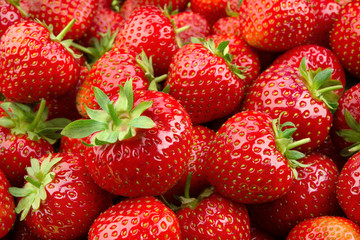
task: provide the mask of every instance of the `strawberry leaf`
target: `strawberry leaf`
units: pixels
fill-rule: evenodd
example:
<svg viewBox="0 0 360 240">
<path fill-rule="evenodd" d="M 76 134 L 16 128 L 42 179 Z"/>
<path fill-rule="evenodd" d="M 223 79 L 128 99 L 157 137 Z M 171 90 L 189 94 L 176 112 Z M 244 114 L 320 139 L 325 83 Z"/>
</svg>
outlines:
<svg viewBox="0 0 360 240">
<path fill-rule="evenodd" d="M 62 130 L 61 134 L 66 136 L 70 138 L 83 138 L 88 136 L 96 132 L 101 131 L 107 129 L 108 125 L 106 123 L 97 121 L 93 119 L 82 119 L 70 123 Z"/>
</svg>

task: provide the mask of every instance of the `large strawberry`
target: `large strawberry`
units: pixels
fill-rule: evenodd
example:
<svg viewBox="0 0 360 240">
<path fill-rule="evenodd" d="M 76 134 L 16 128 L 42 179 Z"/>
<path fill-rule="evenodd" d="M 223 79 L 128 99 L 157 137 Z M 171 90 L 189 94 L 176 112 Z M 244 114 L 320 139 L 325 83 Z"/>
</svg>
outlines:
<svg viewBox="0 0 360 240">
<path fill-rule="evenodd" d="M 292 123 L 288 122 L 284 123 L 282 119 L 271 119 L 267 114 L 253 111 L 245 111 L 236 114 L 225 122 L 216 133 L 208 159 L 208 179 L 218 192 L 228 198 L 234 201 L 244 203 L 262 203 L 272 201 L 283 196 L 289 191 L 297 172 L 295 168 L 303 165 L 296 161 L 305 155 L 292 149 L 300 144 L 307 143 L 310 139 L 304 139 L 294 143 L 291 135 L 297 130 Z"/>
<path fill-rule="evenodd" d="M 77 61 L 70 52 L 71 51 L 69 47 L 70 41 L 62 41 L 64 35 L 74 22 L 70 22 L 68 26 L 62 33 L 57 36 L 51 33 L 51 28 L 36 22 L 26 20 L 10 26 L 4 34 L 0 41 L 0 90 L 3 95 L 10 100 L 19 102 L 30 103 L 39 101 L 43 98 L 50 99 L 63 94 L 70 90 L 77 82 L 79 77 L 80 67 Z"/>
<path fill-rule="evenodd" d="M 6 177 L 4 173 L 0 169 L 0 238 L 3 238 L 12 228 L 15 222 L 16 217 L 15 210 L 15 204 L 13 196 L 9 193 L 9 190 L 10 184 Z"/>
<path fill-rule="evenodd" d="M 301 61 L 299 68 L 285 64 L 279 64 L 270 67 L 257 78 L 250 87 L 244 99 L 242 110 L 251 110 L 264 112 L 268 114 L 273 118 L 277 118 L 283 113 L 282 120 L 294 123 L 298 130 L 293 136 L 296 141 L 307 137 L 311 138 L 311 142 L 303 145 L 299 149 L 306 151 L 312 150 L 316 148 L 325 140 L 329 133 L 333 117 L 330 110 L 336 109 L 338 96 L 332 91 L 342 88 L 341 83 L 331 80 L 332 69 L 328 68 L 321 71 L 316 71 L 308 70 L 305 57 Z"/>
<path fill-rule="evenodd" d="M 75 239 L 86 236 L 89 228 L 99 214 L 111 205 L 111 200 L 110 195 L 106 193 L 93 182 L 84 163 L 84 159 L 69 153 L 58 153 L 56 154 L 50 154 L 38 159 L 33 158 L 31 161 L 31 167 L 27 168 L 28 175 L 25 178 L 27 181 L 23 188 L 9 188 L 10 193 L 20 199 L 16 208 L 16 212 L 20 214 L 20 219 L 25 221 L 26 225 L 41 239 Z"/>
<path fill-rule="evenodd" d="M 182 47 L 174 56 L 168 73 L 168 77 L 165 84 L 169 86 L 169 93 L 177 99 L 182 104 L 189 114 L 192 120 L 193 124 L 198 124 L 203 123 L 226 116 L 239 108 L 242 99 L 244 94 L 245 82 L 242 78 L 245 78 L 240 69 L 231 63 L 232 60 L 229 51 L 228 42 L 222 42 L 216 47 L 212 39 L 202 42 L 194 38 L 194 43 L 188 44 Z"/>
<path fill-rule="evenodd" d="M 315 25 L 315 17 L 313 13 L 310 9 L 310 3 L 305 0 L 290 0 L 286 1 L 276 0 L 244 0 L 241 4 L 239 13 L 240 15 L 240 29 L 245 40 L 251 45 L 257 48 L 268 51 L 282 51 L 287 50 L 304 43 L 310 37 Z"/>
<path fill-rule="evenodd" d="M 103 188 L 117 195 L 134 197 L 148 195 L 159 195 L 170 189 L 180 178 L 184 171 L 190 155 L 192 140 L 192 127 L 190 119 L 183 107 L 172 97 L 166 93 L 147 90 L 133 93 L 131 80 L 126 82 L 124 87 L 120 86 L 120 94 L 109 99 L 100 89 L 96 88 L 95 93 L 96 100 L 103 110 L 95 110 L 88 108 L 87 113 L 91 119 L 75 121 L 64 128 L 62 133 L 71 138 L 83 138 L 95 133 L 91 140 L 94 147 L 94 157 L 86 159 L 89 170 L 95 182 Z"/>
<path fill-rule="evenodd" d="M 300 222 L 306 219 L 327 215 L 334 215 L 340 213 L 335 191 L 339 172 L 334 162 L 328 157 L 318 153 L 314 153 L 308 155 L 298 161 L 307 166 L 298 170 L 298 177 L 293 183 L 288 193 L 281 198 L 268 203 L 250 205 L 248 206 L 252 220 L 267 231 L 276 236 L 285 237 L 291 229 Z"/>
<path fill-rule="evenodd" d="M 157 199 L 150 196 L 141 197 L 124 200 L 103 212 L 93 223 L 89 231 L 88 238 L 90 240 L 107 239 L 115 239 L 119 240 L 124 239 L 158 239 L 181 240 L 181 235 L 178 221 L 174 212 Z"/>
</svg>

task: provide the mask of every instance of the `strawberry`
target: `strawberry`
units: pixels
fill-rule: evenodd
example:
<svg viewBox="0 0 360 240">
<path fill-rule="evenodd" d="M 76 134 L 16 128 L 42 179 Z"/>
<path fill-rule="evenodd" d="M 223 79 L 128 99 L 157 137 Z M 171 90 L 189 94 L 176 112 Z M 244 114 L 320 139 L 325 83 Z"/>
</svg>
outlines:
<svg viewBox="0 0 360 240">
<path fill-rule="evenodd" d="M 350 220 L 346 218 L 337 216 L 323 216 L 309 219 L 303 221 L 293 228 L 285 240 L 313 239 L 328 239 L 337 240 L 350 239 L 354 240 L 360 238 L 360 227 Z"/>
<path fill-rule="evenodd" d="M 39 238 L 29 229 L 24 221 L 20 221 L 18 217 L 17 219 L 13 229 L 12 239 L 15 240 L 39 240 Z"/>
<path fill-rule="evenodd" d="M 95 110 L 88 108 L 87 113 L 91 119 L 75 121 L 64 128 L 62 134 L 71 138 L 83 138 L 95 133 L 91 140 L 91 144 L 94 145 L 94 157 L 86 159 L 90 173 L 97 184 L 108 191 L 116 195 L 134 197 L 148 195 L 159 195 L 170 189 L 180 178 L 184 171 L 189 157 L 193 139 L 191 132 L 192 125 L 189 116 L 180 104 L 172 97 L 166 93 L 148 90 L 133 93 L 131 79 L 125 83 L 124 87 L 120 86 L 120 94 L 109 99 L 99 88 L 95 88 L 95 98 L 103 110 Z"/>
<path fill-rule="evenodd" d="M 1 0 L 0 3 L 0 38 L 4 33 L 8 27 L 18 22 L 22 21 L 26 19 L 27 13 L 20 6 L 19 2 L 15 0 Z"/>
<path fill-rule="evenodd" d="M 0 76 L 2 80 L 0 82 L 0 90 L 6 98 L 12 101 L 27 103 L 39 102 L 42 98 L 49 99 L 62 95 L 74 87 L 79 77 L 80 67 L 70 52 L 72 50 L 68 47 L 69 41 L 61 41 L 64 35 L 74 22 L 70 22 L 67 28 L 58 36 L 53 35 L 50 28 L 39 23 L 26 20 L 10 26 L 4 34 L 0 41 Z"/>
<path fill-rule="evenodd" d="M 89 231 L 88 240 L 106 239 L 108 238 L 115 239 L 169 239 L 173 240 L 182 238 L 181 237 L 178 221 L 174 212 L 157 199 L 151 196 L 146 196 L 142 197 L 134 198 L 124 200 L 104 211 L 93 223 Z"/>
<path fill-rule="evenodd" d="M 10 232 L 15 222 L 16 215 L 15 212 L 15 204 L 13 196 L 9 193 L 9 190 L 10 184 L 5 175 L 3 171 L 0 170 L 0 237 L 1 239 Z"/>
<path fill-rule="evenodd" d="M 348 218 L 358 224 L 360 223 L 360 213 L 358 205 L 360 198 L 357 192 L 360 190 L 358 185 L 359 181 L 360 167 L 360 153 L 356 153 L 351 157 L 349 159 L 345 164 L 343 168 L 340 173 L 339 178 L 337 185 L 336 194 L 340 205 L 342 209 Z"/>
<path fill-rule="evenodd" d="M 195 42 L 184 46 L 176 53 L 172 60 L 165 85 L 169 87 L 169 94 L 176 98 L 184 107 L 189 114 L 194 125 L 207 122 L 219 118 L 226 116 L 239 107 L 244 94 L 245 83 L 242 78 L 244 78 L 237 66 L 231 65 L 231 56 L 229 53 L 228 42 L 221 42 L 216 48 L 213 40 L 203 41 L 193 39 Z"/>
<path fill-rule="evenodd" d="M 267 114 L 253 111 L 244 111 L 236 114 L 226 121 L 216 133 L 208 159 L 207 166 L 208 180 L 211 184 L 219 193 L 233 201 L 247 204 L 254 203 L 263 203 L 275 200 L 283 196 L 289 191 L 297 172 L 295 168 L 303 165 L 296 161 L 305 155 L 292 149 L 311 140 L 305 139 L 293 143 L 291 135 L 297 130 L 291 122 L 280 123 L 280 119 L 271 119 Z"/>
<path fill-rule="evenodd" d="M 176 32 L 174 27 L 170 20 L 170 16 L 164 13 L 164 11 L 155 6 L 143 6 L 134 10 L 119 32 L 115 43 L 115 47 L 124 48 L 133 51 L 138 54 L 145 50 L 146 55 L 153 58 L 155 75 L 167 73 L 172 57 L 179 48 L 176 39 Z"/>
<path fill-rule="evenodd" d="M 76 239 L 82 236 L 86 236 L 89 229 L 92 223 L 100 213 L 110 206 L 111 202 L 110 195 L 105 193 L 92 180 L 84 164 L 84 159 L 68 153 L 59 153 L 46 155 L 39 159 L 32 158 L 31 163 L 31 167 L 27 168 L 28 175 L 25 178 L 27 182 L 23 188 L 18 188 L 10 187 L 9 192 L 20 199 L 15 210 L 20 214 L 20 220 L 24 220 L 28 228 L 41 239 Z"/>
<path fill-rule="evenodd" d="M 24 182 L 24 177 L 26 174 L 26 167 L 30 165 L 30 158 L 38 158 L 47 153 L 54 152 L 53 144 L 61 137 L 58 132 L 71 121 L 59 118 L 47 121 L 47 114 L 48 110 L 45 106 L 45 101 L 42 101 L 38 110 L 36 111 L 32 108 L 30 106 L 13 102 L 5 102 L 0 105 L 3 115 L 0 119 L 0 154 L 1 158 L 0 163 L 0 168 L 5 174 L 12 186 L 22 186 Z"/>
<path fill-rule="evenodd" d="M 98 0 L 63 0 L 53 1 L 31 0 L 27 0 L 29 7 L 28 14 L 34 19 L 38 19 L 44 22 L 48 25 L 52 25 L 54 30 L 54 34 L 58 35 L 67 25 L 72 19 L 76 19 L 74 25 L 68 33 L 66 37 L 69 39 L 77 40 L 85 33 L 90 26 L 93 17 L 98 6 Z"/>
<path fill-rule="evenodd" d="M 264 229 L 275 236 L 285 237 L 294 226 L 305 219 L 327 215 L 334 215 L 340 212 L 335 192 L 339 172 L 334 162 L 327 156 L 317 153 L 312 153 L 298 161 L 307 166 L 298 170 L 298 177 L 293 183 L 288 193 L 281 198 L 268 203 L 251 205 L 248 206 L 253 221 L 254 221 Z"/>
<path fill-rule="evenodd" d="M 283 120 L 294 123 L 298 130 L 294 135 L 294 140 L 298 140 L 309 137 L 312 141 L 301 146 L 298 150 L 305 151 L 310 151 L 318 147 L 324 142 L 329 133 L 333 117 L 330 109 L 336 110 L 338 95 L 332 92 L 343 87 L 340 83 L 331 79 L 332 69 L 328 68 L 321 71 L 314 71 L 307 69 L 307 62 L 304 56 L 301 61 L 299 68 L 294 68 L 293 66 L 285 64 L 279 64 L 270 67 L 257 78 L 250 87 L 247 94 L 244 99 L 242 110 L 251 110 L 264 112 L 274 119 L 283 113 Z M 316 131 L 311 130 L 316 129 Z"/>
<path fill-rule="evenodd" d="M 227 0 L 211 0 L 213 1 L 205 0 L 190 0 L 191 4 L 191 10 L 196 13 L 200 14 L 206 18 L 210 25 L 212 25 L 220 18 L 228 16 L 226 14 Z"/>
<path fill-rule="evenodd" d="M 346 70 L 358 78 L 360 77 L 360 73 L 358 64 L 360 53 L 358 40 L 360 36 L 360 32 L 356 29 L 360 21 L 360 1 L 352 1 L 342 7 L 336 20 L 333 25 L 330 35 L 330 45 L 332 50 L 338 57 L 341 63 Z"/>
<path fill-rule="evenodd" d="M 231 16 L 227 17 L 224 17 L 217 20 L 212 26 L 212 33 L 217 35 L 234 34 L 238 36 L 241 36 L 240 25 L 239 17 L 237 16 Z"/>
<path fill-rule="evenodd" d="M 180 11 L 178 12 L 185 10 L 189 1 L 190 0 L 134 0 L 138 6 L 151 5 L 158 6 L 161 8 L 163 8 L 167 6 L 172 6 L 170 7 L 174 10 Z"/>
<path fill-rule="evenodd" d="M 245 204 L 234 203 L 217 193 L 214 193 L 209 196 L 202 196 L 200 195 L 198 199 L 189 199 L 188 201 L 176 214 L 178 218 L 182 235 L 182 239 L 188 240 L 203 239 L 235 239 L 250 240 L 250 226 L 248 213 Z"/>
<path fill-rule="evenodd" d="M 240 18 L 240 28 L 244 38 L 250 45 L 263 50 L 270 51 L 284 51 L 300 45 L 306 42 L 313 30 L 315 25 L 315 17 L 307 0 L 291 0 L 287 1 L 275 0 L 244 0 L 241 4 L 239 12 Z"/>
</svg>

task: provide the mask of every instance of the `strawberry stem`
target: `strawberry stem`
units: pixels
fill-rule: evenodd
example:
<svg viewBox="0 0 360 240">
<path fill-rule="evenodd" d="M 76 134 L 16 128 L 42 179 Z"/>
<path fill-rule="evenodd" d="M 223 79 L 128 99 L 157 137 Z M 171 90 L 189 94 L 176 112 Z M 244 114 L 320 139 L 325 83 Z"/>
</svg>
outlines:
<svg viewBox="0 0 360 240">
<path fill-rule="evenodd" d="M 34 131 L 40 122 L 43 117 L 43 113 L 46 107 L 46 100 L 42 99 L 40 103 L 39 107 L 37 111 L 34 119 L 30 125 L 28 126 L 27 130 L 30 131 Z"/>
<path fill-rule="evenodd" d="M 20 0 L 6 0 L 7 2 L 17 8 L 23 17 L 28 18 L 30 15 L 26 12 L 25 11 L 21 6 L 20 4 Z"/>
<path fill-rule="evenodd" d="M 69 32 L 72 27 L 75 23 L 76 19 L 72 19 L 66 26 L 55 38 L 58 42 L 61 42 L 67 33 L 68 32 Z"/>
</svg>

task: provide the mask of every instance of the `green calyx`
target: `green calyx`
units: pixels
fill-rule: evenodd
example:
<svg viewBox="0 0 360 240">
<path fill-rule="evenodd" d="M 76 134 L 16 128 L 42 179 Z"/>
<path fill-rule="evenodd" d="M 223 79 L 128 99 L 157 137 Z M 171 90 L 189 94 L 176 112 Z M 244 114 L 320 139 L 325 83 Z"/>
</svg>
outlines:
<svg viewBox="0 0 360 240">
<path fill-rule="evenodd" d="M 350 146 L 343 149 L 340 151 L 341 156 L 348 157 L 354 154 L 359 151 L 360 151 L 360 123 L 358 123 L 347 109 L 346 110 L 345 108 L 344 113 L 345 120 L 350 129 L 344 129 L 337 132 L 337 134 L 341 137 L 346 141 L 352 143 Z"/>
<path fill-rule="evenodd" d="M 296 170 L 297 167 L 306 167 L 310 165 L 301 164 L 298 160 L 306 156 L 305 154 L 293 149 L 297 147 L 307 143 L 312 140 L 309 138 L 302 139 L 298 141 L 294 141 L 292 137 L 293 134 L 297 129 L 292 122 L 286 122 L 282 124 L 279 122 L 283 114 L 282 112 L 278 118 L 273 120 L 272 122 L 275 138 L 277 148 L 281 153 L 282 155 L 286 157 L 289 162 L 294 174 L 295 179 L 297 179 L 298 174 Z"/>
<path fill-rule="evenodd" d="M 135 106 L 134 105 L 134 98 L 132 86 L 132 80 L 130 79 L 125 83 L 124 87 L 120 86 L 119 98 L 115 103 L 109 99 L 107 95 L 98 88 L 94 88 L 95 97 L 101 109 L 97 110 L 87 108 L 87 113 L 90 119 L 84 119 L 75 121 L 66 126 L 61 133 L 61 134 L 71 138 L 83 138 L 95 133 L 91 141 L 91 146 L 95 146 L 113 143 L 134 137 L 136 134 L 136 129 L 149 129 L 155 127 L 153 120 L 146 116 L 142 116 L 143 112 L 152 106 L 153 101 L 144 101 Z"/>
<path fill-rule="evenodd" d="M 149 90 L 159 91 L 160 87 L 159 83 L 163 82 L 167 77 L 167 74 L 162 75 L 158 77 L 156 77 L 154 76 L 154 72 L 152 60 L 152 56 L 149 57 L 149 59 L 144 51 L 143 51 L 136 57 L 136 61 L 137 63 L 141 68 L 145 74 L 145 76 L 149 81 Z"/>
<path fill-rule="evenodd" d="M 31 208 L 34 211 L 38 210 L 41 204 L 41 202 L 46 200 L 47 196 L 45 187 L 54 180 L 55 174 L 52 170 L 56 164 L 60 162 L 62 158 L 54 158 L 50 155 L 44 159 L 40 166 L 39 160 L 34 158 L 31 159 L 31 166 L 26 168 L 27 174 L 25 177 L 26 182 L 23 188 L 11 187 L 9 188 L 9 192 L 15 197 L 20 197 L 21 199 L 18 203 L 15 209 L 16 213 L 21 213 L 20 221 L 26 218 Z"/>
<path fill-rule="evenodd" d="M 2 126 L 11 129 L 11 133 L 15 135 L 27 135 L 29 139 L 36 141 L 40 139 L 46 139 L 50 144 L 54 144 L 61 136 L 60 132 L 66 125 L 70 123 L 70 120 L 63 118 L 57 118 L 46 121 L 48 114 L 48 109 L 46 106 L 46 101 L 42 100 L 37 111 L 34 111 L 34 109 L 28 105 L 12 102 L 3 102 L 0 106 L 8 115 L 0 118 L 0 126 Z"/>
<path fill-rule="evenodd" d="M 234 12 L 231 8 L 231 1 L 227 1 L 227 5 L 225 9 L 227 16 L 232 17 L 239 17 L 239 13 L 235 11 Z M 238 4 L 239 8 L 243 0 L 241 0 L 240 2 L 239 0 L 239 6 Z"/>
<path fill-rule="evenodd" d="M 333 114 L 338 106 L 339 95 L 334 92 L 335 90 L 342 89 L 343 87 L 340 81 L 334 80 L 331 79 L 331 74 L 333 73 L 333 69 L 328 68 L 323 70 L 319 67 L 316 71 L 310 70 L 308 72 L 306 65 L 306 56 L 301 61 L 299 68 L 301 74 L 305 80 L 305 84 L 310 92 L 313 98 L 323 101 Z"/>
<path fill-rule="evenodd" d="M 213 54 L 224 59 L 227 64 L 230 68 L 230 69 L 235 75 L 241 79 L 245 79 L 246 77 L 245 73 L 244 72 L 245 69 L 243 69 L 235 64 L 232 63 L 233 57 L 230 53 L 229 50 L 229 41 L 224 41 L 218 44 L 217 48 L 213 39 L 206 40 L 192 37 L 191 39 L 192 43 L 196 43 L 201 44 L 211 51 Z"/>
</svg>

